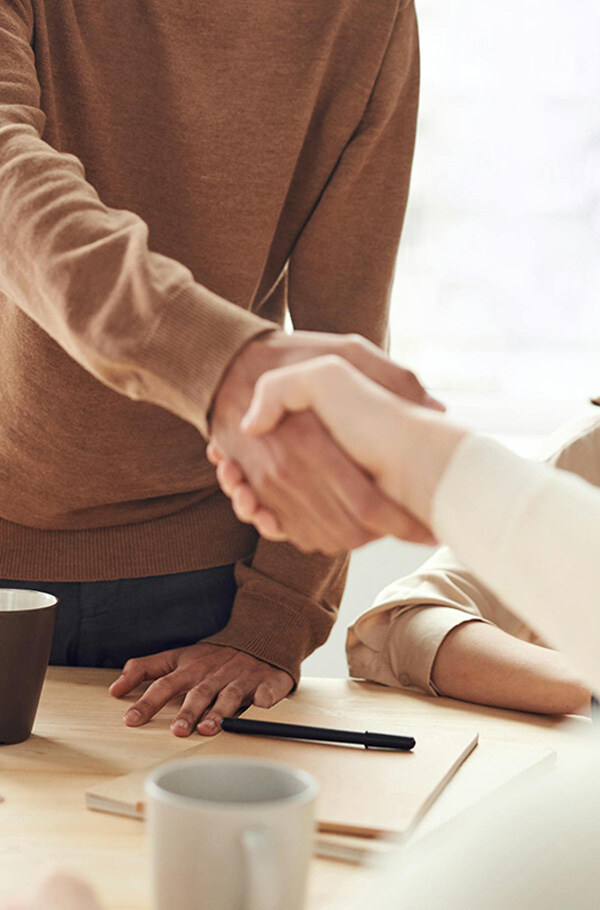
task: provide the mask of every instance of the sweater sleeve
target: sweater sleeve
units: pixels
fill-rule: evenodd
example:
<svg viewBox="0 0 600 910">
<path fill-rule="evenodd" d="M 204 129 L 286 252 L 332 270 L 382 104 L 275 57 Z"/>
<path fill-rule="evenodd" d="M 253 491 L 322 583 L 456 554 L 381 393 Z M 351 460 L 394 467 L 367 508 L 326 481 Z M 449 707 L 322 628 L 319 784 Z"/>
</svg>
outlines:
<svg viewBox="0 0 600 910">
<path fill-rule="evenodd" d="M 344 151 L 294 249 L 289 266 L 289 307 L 295 329 L 360 333 L 382 346 L 386 339 L 389 295 L 406 204 L 414 145 L 419 85 L 419 59 L 416 17 L 412 0 L 401 0 L 369 102 L 357 130 Z M 301 661 L 327 638 L 336 616 L 343 591 L 348 562 L 347 556 L 330 559 L 320 556 L 306 556 L 290 547 L 261 540 L 251 563 L 238 566 L 239 590 L 228 626 L 211 639 L 216 643 L 238 647 L 289 672 L 298 683 Z"/>
<path fill-rule="evenodd" d="M 31 44 L 35 21 L 30 0 L 0 0 L 0 289 L 89 372 L 119 393 L 167 408 L 207 434 L 206 415 L 215 390 L 230 360 L 248 340 L 276 326 L 226 301 L 196 283 L 190 271 L 180 263 L 149 250 L 147 224 L 131 212 L 107 208 L 85 177 L 83 165 L 74 155 L 59 152 L 43 140 L 45 117 L 40 107 L 40 91 Z"/>
<path fill-rule="evenodd" d="M 584 480 L 548 466 L 527 461 L 489 440 L 469 434 L 459 445 L 437 489 L 433 505 L 433 527 L 437 535 L 451 546 L 458 556 L 550 644 L 569 655 L 594 690 L 600 692 L 600 612 L 597 607 L 600 584 L 600 491 Z"/>
<path fill-rule="evenodd" d="M 253 558 L 236 566 L 236 578 L 238 589 L 231 617 L 225 628 L 205 641 L 239 649 L 288 672 L 297 686 L 300 678 L 301 662 L 327 639 L 335 619 L 344 589 L 348 565 L 348 556 L 333 559 L 319 555 L 304 555 L 288 544 L 275 544 L 260 540 Z"/>
<path fill-rule="evenodd" d="M 396 257 L 407 203 L 414 148 L 419 90 L 419 50 L 417 24 L 413 2 L 403 2 L 397 14 L 385 54 L 364 115 L 353 137 L 344 151 L 294 249 L 289 265 L 289 304 L 294 328 L 338 332 L 358 332 L 380 345 L 386 342 L 388 311 Z"/>
</svg>

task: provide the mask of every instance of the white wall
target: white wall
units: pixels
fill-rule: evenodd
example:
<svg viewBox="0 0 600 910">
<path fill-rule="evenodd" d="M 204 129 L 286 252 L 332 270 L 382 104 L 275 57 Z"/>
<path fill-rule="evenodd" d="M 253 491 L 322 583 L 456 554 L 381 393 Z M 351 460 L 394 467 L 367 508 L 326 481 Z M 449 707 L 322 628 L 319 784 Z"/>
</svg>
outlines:
<svg viewBox="0 0 600 910">
<path fill-rule="evenodd" d="M 410 200 L 400 254 L 392 307 L 393 354 L 416 369 L 430 386 L 519 394 L 523 388 L 550 396 L 566 391 L 588 395 L 599 382 L 597 368 L 600 333 L 600 9 L 599 0 L 506 0 L 492 4 L 474 0 L 416 0 L 422 45 L 422 87 L 419 126 Z"/>
</svg>

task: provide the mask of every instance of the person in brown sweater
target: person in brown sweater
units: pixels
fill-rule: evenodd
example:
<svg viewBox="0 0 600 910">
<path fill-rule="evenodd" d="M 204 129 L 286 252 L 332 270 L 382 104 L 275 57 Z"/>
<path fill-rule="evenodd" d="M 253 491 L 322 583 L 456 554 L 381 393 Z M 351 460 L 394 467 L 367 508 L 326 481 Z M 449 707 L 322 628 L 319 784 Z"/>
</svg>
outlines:
<svg viewBox="0 0 600 910">
<path fill-rule="evenodd" d="M 385 340 L 389 292 L 408 191 L 418 98 L 418 42 L 413 0 L 259 0 L 252 4 L 182 0 L 0 0 L 0 584 L 49 590 L 61 599 L 51 662 L 126 668 L 110 692 L 122 697 L 143 681 L 155 680 L 125 716 L 128 724 L 146 723 L 173 696 L 186 696 L 172 732 L 215 732 L 220 717 L 248 702 L 271 705 L 298 683 L 301 662 L 329 633 L 343 589 L 347 558 L 306 555 L 288 545 L 259 541 L 254 530 L 237 521 L 205 455 L 208 436 L 242 466 L 267 504 L 334 546 L 348 536 L 358 546 L 393 518 L 417 539 L 427 533 L 380 493 L 312 415 L 293 416 L 265 440 L 249 440 L 237 427 L 263 370 L 336 351 L 385 384 L 390 378 L 375 348 L 337 333 L 358 333 L 378 345 Z M 418 401 L 428 401 L 425 391 L 409 372 L 394 389 Z M 295 334 L 280 330 L 289 311 Z"/>
</svg>

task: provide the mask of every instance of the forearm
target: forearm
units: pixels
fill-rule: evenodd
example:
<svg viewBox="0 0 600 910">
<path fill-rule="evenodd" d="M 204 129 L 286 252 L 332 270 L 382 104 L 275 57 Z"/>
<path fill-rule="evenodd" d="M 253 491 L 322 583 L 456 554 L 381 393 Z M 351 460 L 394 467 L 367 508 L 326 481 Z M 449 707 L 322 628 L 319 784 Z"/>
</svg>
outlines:
<svg viewBox="0 0 600 910">
<path fill-rule="evenodd" d="M 433 667 L 432 680 L 439 694 L 467 701 L 504 708 L 547 714 L 589 713 L 590 691 L 572 671 L 560 653 L 521 640 L 492 625 L 479 622 L 466 622 L 452 630 L 439 648 Z"/>
<path fill-rule="evenodd" d="M 0 4 L 0 289 L 11 305 L 19 307 L 83 367 L 118 393 L 165 407 L 206 432 L 206 412 L 226 366 L 249 339 L 275 326 L 228 302 L 196 282 L 190 270 L 181 263 L 149 249 L 147 224 L 132 212 L 107 207 L 86 178 L 83 165 L 74 155 L 60 152 L 44 140 L 45 119 L 31 42 L 35 23 L 30 2 L 19 4 Z"/>
<path fill-rule="evenodd" d="M 596 607 L 600 588 L 600 565 L 597 558 L 600 522 L 600 492 L 590 484 L 565 472 L 527 461 L 492 442 L 470 435 L 460 446 L 442 478 L 433 502 L 433 524 L 438 536 L 448 542 L 461 560 L 486 581 L 487 585 L 548 642 L 569 657 L 588 684 L 597 690 L 600 686 L 598 651 L 600 639 L 600 615 Z"/>
</svg>

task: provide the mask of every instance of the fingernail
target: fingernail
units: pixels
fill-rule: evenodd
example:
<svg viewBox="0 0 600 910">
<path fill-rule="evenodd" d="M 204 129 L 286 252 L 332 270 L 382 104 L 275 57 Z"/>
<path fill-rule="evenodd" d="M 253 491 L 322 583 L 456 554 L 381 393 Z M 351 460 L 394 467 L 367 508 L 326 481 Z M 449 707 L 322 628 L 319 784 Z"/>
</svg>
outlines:
<svg viewBox="0 0 600 910">
<path fill-rule="evenodd" d="M 132 707 L 124 716 L 125 723 L 136 724 L 138 723 L 143 719 L 140 711 Z"/>
<path fill-rule="evenodd" d="M 189 732 L 190 726 L 187 721 L 182 719 L 178 719 L 172 724 L 171 728 L 173 732 Z"/>
<path fill-rule="evenodd" d="M 212 730 L 217 728 L 217 722 L 212 719 L 207 719 L 202 721 L 198 726 L 206 729 L 210 729 Z"/>
</svg>

